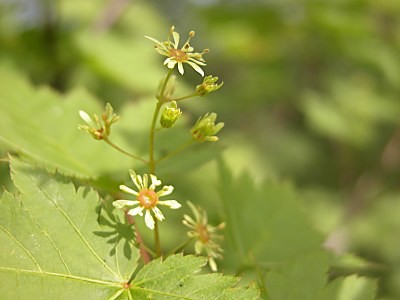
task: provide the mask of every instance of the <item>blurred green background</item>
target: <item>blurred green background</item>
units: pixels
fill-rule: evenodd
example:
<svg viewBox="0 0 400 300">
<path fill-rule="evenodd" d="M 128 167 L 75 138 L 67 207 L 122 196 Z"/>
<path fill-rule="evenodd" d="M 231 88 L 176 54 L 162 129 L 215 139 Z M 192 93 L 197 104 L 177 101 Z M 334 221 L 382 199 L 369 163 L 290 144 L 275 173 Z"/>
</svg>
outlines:
<svg viewBox="0 0 400 300">
<path fill-rule="evenodd" d="M 73 0 L 0 0 L 0 62 L 2 67 L 21 73 L 37 86 L 48 85 L 63 94 L 76 87 L 84 87 L 104 103 L 111 102 L 117 110 L 127 104 L 152 97 L 159 80 L 165 72 L 161 58 L 143 36 L 147 35 L 165 41 L 170 26 L 174 24 L 183 39 L 190 30 L 196 30 L 196 36 L 192 41 L 196 50 L 212 49 L 206 57 L 205 73 L 220 77 L 225 83 L 222 89 L 208 97 L 189 101 L 182 108 L 191 122 L 208 111 L 215 111 L 226 126 L 220 133 L 222 155 L 234 174 L 249 173 L 258 183 L 266 179 L 285 181 L 295 189 L 315 228 L 326 237 L 325 245 L 338 254 L 350 252 L 370 262 L 374 267 L 363 271 L 366 275 L 379 279 L 379 294 L 382 298 L 400 299 L 400 195 L 399 191 L 400 165 L 400 5 L 400 1 L 346 0 L 329 1 L 295 0 L 162 0 L 154 1 L 132 0 L 89 1 Z M 190 176 L 170 169 L 162 172 L 172 175 L 172 182 L 178 182 L 184 198 L 202 201 L 213 219 L 218 218 L 218 211 L 213 203 L 216 196 L 216 169 L 213 163 L 199 164 Z M 187 76 L 180 78 L 182 92 L 202 82 L 199 75 L 186 66 Z M 1 164 L 2 185 L 7 185 L 7 166 Z"/>
</svg>

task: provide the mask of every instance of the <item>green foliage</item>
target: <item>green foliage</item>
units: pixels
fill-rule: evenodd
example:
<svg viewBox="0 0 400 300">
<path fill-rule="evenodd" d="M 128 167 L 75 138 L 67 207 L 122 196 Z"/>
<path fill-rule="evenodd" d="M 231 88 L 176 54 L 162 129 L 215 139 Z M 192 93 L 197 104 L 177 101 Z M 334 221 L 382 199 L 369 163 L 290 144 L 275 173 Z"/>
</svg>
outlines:
<svg viewBox="0 0 400 300">
<path fill-rule="evenodd" d="M 252 179 L 247 175 L 243 175 L 235 180 L 225 166 L 220 165 L 220 190 L 224 213 L 228 224 L 228 236 L 233 247 L 240 257 L 239 262 L 251 254 L 257 261 L 270 262 L 276 262 L 288 259 L 299 253 L 321 249 L 322 237 L 316 230 L 312 228 L 304 213 L 300 210 L 296 195 L 290 187 L 277 183 L 265 182 L 259 187 L 255 187 Z"/>
<path fill-rule="evenodd" d="M 62 299 L 147 299 L 152 296 L 161 299 L 205 299 L 216 298 L 255 299 L 259 297 L 256 289 L 231 289 L 238 279 L 220 274 L 201 275 L 193 276 L 206 262 L 205 258 L 179 255 L 171 256 L 164 261 L 156 260 L 138 270 L 129 287 L 124 285 L 138 266 L 139 252 L 133 245 L 132 226 L 122 224 L 125 215 L 118 211 L 107 211 L 107 205 L 98 213 L 101 202 L 96 192 L 89 188 L 81 187 L 76 190 L 72 183 L 60 175 L 52 176 L 42 170 L 12 158 L 12 178 L 20 193 L 14 195 L 5 191 L 1 200 L 0 237 L 2 247 L 0 253 L 0 276 L 2 283 L 0 290 L 3 299 L 24 299 L 28 298 L 45 299 L 57 298 Z M 110 228 L 118 238 L 104 239 L 111 235 Z"/>
<path fill-rule="evenodd" d="M 332 262 L 332 256 L 321 248 L 322 239 L 320 234 L 312 227 L 303 211 L 300 209 L 298 199 L 292 188 L 287 185 L 265 181 L 260 187 L 256 187 L 248 174 L 235 179 L 223 164 L 220 164 L 220 189 L 223 210 L 226 215 L 229 247 L 234 251 L 228 254 L 227 260 L 231 260 L 236 261 L 236 269 L 243 273 L 248 269 L 256 271 L 260 285 L 266 299 L 276 300 L 317 299 L 333 299 L 337 300 L 346 299 L 373 299 L 376 292 L 375 283 L 367 278 L 346 277 L 338 279 L 328 284 L 328 271 Z M 230 266 L 235 264 L 230 261 Z"/>
<path fill-rule="evenodd" d="M 79 123 L 83 123 L 80 119 L 78 113 L 80 109 L 91 111 L 103 111 L 93 96 L 83 89 L 74 90 L 64 97 L 49 88 L 42 88 L 37 90 L 16 73 L 6 68 L 0 72 L 0 79 L 2 83 L 0 90 L 0 132 L 0 140 L 5 148 L 27 156 L 47 167 L 58 170 L 67 175 L 82 177 L 95 177 L 102 173 L 110 173 L 123 168 L 130 160 L 120 156 L 115 150 L 105 147 L 99 143 L 95 143 L 83 133 L 77 129 Z"/>
<path fill-rule="evenodd" d="M 157 131 L 156 158 L 163 157 L 190 139 L 189 129 L 199 116 L 215 110 L 226 126 L 219 136 L 220 144 L 193 144 L 184 152 L 157 165 L 157 176 L 177 187 L 173 194 L 179 200 L 189 200 L 206 208 L 211 224 L 227 222 L 223 261 L 217 261 L 219 268 L 228 273 L 243 276 L 242 283 L 256 280 L 266 299 L 286 299 L 357 300 L 379 298 L 400 300 L 400 278 L 398 184 L 400 177 L 399 91 L 400 87 L 399 38 L 400 2 L 363 0 L 329 1 L 298 0 L 171 1 L 92 1 L 70 0 L 46 1 L 0 1 L 0 154 L 0 184 L 16 194 L 3 193 L 1 220 L 7 222 L 11 208 L 27 217 L 17 219 L 23 229 L 15 235 L 39 249 L 39 243 L 50 249 L 48 261 L 56 261 L 53 247 L 27 211 L 28 197 L 10 182 L 7 160 L 9 152 L 51 172 L 58 185 L 68 181 L 55 173 L 71 176 L 76 184 L 84 182 L 111 192 L 116 199 L 118 185 L 128 180 L 127 169 L 133 168 L 139 173 L 149 172 L 141 162 L 123 156 L 102 142 L 97 142 L 76 128 L 81 122 L 78 110 L 99 114 L 109 101 L 122 120 L 113 126 L 111 139 L 118 145 L 147 159 L 149 123 L 154 107 L 154 94 L 158 81 L 167 70 L 144 36 L 149 34 L 163 41 L 171 24 L 184 34 L 195 29 L 194 48 L 211 47 L 204 72 L 219 76 L 224 85 L 220 91 L 186 105 L 186 100 L 178 103 L 184 113 L 171 131 Z M 115 242 L 123 253 L 130 253 L 133 231 L 119 222 L 107 201 L 102 207 L 99 221 L 103 229 L 95 231 L 97 238 L 102 238 L 110 256 L 115 255 Z M 163 250 L 171 250 L 184 234 L 180 222 L 181 212 L 173 211 L 171 221 L 162 222 Z M 93 298 L 98 290 L 122 291 L 120 298 L 129 296 L 119 288 L 70 280 L 67 285 L 95 292 L 82 292 L 82 297 Z M 35 289 L 42 283 L 32 274 L 1 274 L 1 280 L 9 286 L 31 283 Z M 184 93 L 194 92 L 201 81 L 191 68 L 185 68 L 185 79 L 178 76 L 177 81 Z M 221 155 L 230 168 L 217 170 L 214 163 L 204 164 Z M 83 203 L 98 197 L 87 189 L 78 188 Z M 59 296 L 61 278 L 46 279 L 60 285 L 48 291 L 53 299 Z M 227 288 L 220 298 L 237 299 L 238 290 Z M 338 256 L 332 257 L 320 247 L 327 240 Z M 254 290 L 242 289 L 242 299 L 252 299 Z M 25 252 L 18 247 L 21 259 L 35 267 Z M 2 245 L 0 255 L 17 264 Z M 152 234 L 144 231 L 142 238 L 149 242 Z M 176 292 L 185 289 L 185 285 L 170 287 Z M 214 188 L 219 181 L 220 203 Z M 203 286 L 216 277 L 206 275 Z M 18 280 L 19 276 L 29 276 L 29 280 Z"/>
<path fill-rule="evenodd" d="M 122 283 L 128 280 L 132 272 L 137 266 L 138 252 L 133 246 L 132 238 L 126 241 L 127 247 L 121 242 L 114 241 L 110 243 L 97 232 L 104 232 L 108 225 L 104 222 L 97 223 L 100 201 L 96 192 L 88 188 L 81 187 L 76 190 L 72 183 L 58 175 L 50 176 L 45 172 L 19 161 L 12 159 L 12 178 L 20 193 L 15 195 L 4 192 L 1 204 L 1 233 L 2 247 L 0 252 L 1 276 L 1 291 L 3 299 L 24 299 L 28 298 L 47 299 L 63 297 L 81 299 L 108 297 L 120 291 Z M 118 228 L 123 220 L 123 215 L 113 212 L 114 225 Z M 109 254 L 113 249 L 113 255 Z"/>
<path fill-rule="evenodd" d="M 152 296 L 158 299 L 221 299 L 258 299 L 258 291 L 255 289 L 230 289 L 237 281 L 237 279 L 219 274 L 211 274 L 192 276 L 188 275 L 200 271 L 198 270 L 206 263 L 206 259 L 197 257 L 176 255 L 166 259 L 162 264 L 158 261 L 154 261 L 145 266 L 136 276 L 132 283 L 133 286 L 131 292 L 134 299 L 147 299 Z"/>
</svg>

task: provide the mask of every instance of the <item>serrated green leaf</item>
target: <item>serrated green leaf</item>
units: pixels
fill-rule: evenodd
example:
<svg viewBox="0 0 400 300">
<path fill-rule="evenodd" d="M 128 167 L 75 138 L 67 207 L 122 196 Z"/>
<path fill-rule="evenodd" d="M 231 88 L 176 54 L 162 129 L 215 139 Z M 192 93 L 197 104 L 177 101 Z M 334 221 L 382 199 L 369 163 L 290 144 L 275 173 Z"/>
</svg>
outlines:
<svg viewBox="0 0 400 300">
<path fill-rule="evenodd" d="M 227 296 L 233 297 L 229 299 L 258 299 L 258 291 L 252 288 L 248 289 L 232 288 L 235 283 L 237 283 L 238 279 L 230 276 L 223 276 L 219 274 L 193 275 L 200 271 L 201 267 L 205 265 L 207 260 L 202 257 L 174 255 L 162 262 L 159 260 L 151 262 L 139 271 L 132 283 L 131 292 L 133 299 L 228 299 Z"/>
<path fill-rule="evenodd" d="M 207 258 L 179 255 L 171 256 L 164 261 L 158 260 L 153 261 L 138 271 L 129 287 L 126 283 L 137 267 L 138 251 L 133 245 L 133 228 L 122 223 L 123 213 L 117 210 L 111 211 L 109 203 L 103 206 L 99 217 L 99 197 L 92 189 L 82 187 L 77 189 L 62 176 L 49 174 L 28 164 L 11 158 L 13 182 L 21 193 L 15 196 L 5 191 L 0 203 L 0 241 L 2 245 L 0 252 L 0 289 L 3 299 L 148 299 L 152 296 L 156 299 L 227 299 L 227 295 L 240 299 L 257 299 L 258 291 L 254 289 L 233 288 L 239 279 L 218 274 L 195 275 L 206 262 Z"/>
<path fill-rule="evenodd" d="M 114 220 L 115 236 L 119 234 L 117 230 L 124 214 L 107 216 L 108 223 L 100 218 L 100 223 L 96 222 L 99 215 L 97 209 L 100 203 L 97 193 L 90 189 L 81 187 L 76 190 L 72 183 L 57 175 L 51 177 L 45 172 L 12 158 L 12 179 L 21 193 L 15 196 L 7 192 L 3 194 L 0 206 L 0 237 L 2 246 L 0 252 L 0 290 L 3 299 L 106 299 L 121 291 L 123 283 L 127 281 L 137 265 L 138 252 L 133 246 L 133 239 L 124 242 L 129 243 L 129 253 L 126 252 L 126 246 L 121 239 L 107 240 L 99 233 L 107 233 Z"/>
</svg>

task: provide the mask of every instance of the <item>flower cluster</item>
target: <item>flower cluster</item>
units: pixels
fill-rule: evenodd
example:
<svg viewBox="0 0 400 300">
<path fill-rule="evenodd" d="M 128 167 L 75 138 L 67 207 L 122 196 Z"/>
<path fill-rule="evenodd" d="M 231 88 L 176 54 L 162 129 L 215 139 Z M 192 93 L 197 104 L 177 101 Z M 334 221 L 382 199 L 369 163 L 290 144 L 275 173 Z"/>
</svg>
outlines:
<svg viewBox="0 0 400 300">
<path fill-rule="evenodd" d="M 136 196 L 136 200 L 125 200 L 123 199 L 114 201 L 113 204 L 116 208 L 123 208 L 132 206 L 136 206 L 128 211 L 128 214 L 133 216 L 137 215 L 142 216 L 145 209 L 145 225 L 152 230 L 154 229 L 155 223 L 152 213 L 158 221 L 162 221 L 165 217 L 157 205 L 161 205 L 166 206 L 172 209 L 178 209 L 182 205 L 175 200 L 170 200 L 160 201 L 159 197 L 165 196 L 171 194 L 173 190 L 173 186 L 164 186 L 160 191 L 156 192 L 155 189 L 157 186 L 161 185 L 161 181 L 157 179 L 156 175 L 150 174 L 151 175 L 144 174 L 143 177 L 137 174 L 132 170 L 130 170 L 130 176 L 138 191 L 136 191 L 124 185 L 120 185 L 120 189 L 125 192 Z M 149 186 L 149 177 L 150 176 L 151 183 Z"/>
<path fill-rule="evenodd" d="M 195 32 L 190 30 L 189 35 L 187 40 L 179 50 L 180 35 L 175 30 L 173 25 L 170 30 L 170 35 L 171 33 L 174 42 L 170 41 L 169 36 L 167 41 L 161 42 L 149 36 L 144 36 L 149 39 L 155 43 L 155 50 L 160 54 L 167 57 L 164 62 L 164 63 L 169 69 L 173 69 L 177 64 L 179 73 L 183 75 L 184 73 L 183 62 L 189 65 L 202 76 L 204 76 L 204 72 L 200 66 L 206 66 L 205 61 L 202 56 L 210 51 L 207 48 L 200 53 L 194 52 L 194 48 L 189 44 L 190 40 L 195 36 Z"/>
<path fill-rule="evenodd" d="M 107 138 L 111 133 L 111 125 L 117 122 L 120 117 L 113 113 L 113 109 L 111 105 L 107 102 L 106 108 L 100 119 L 98 115 L 94 114 L 92 119 L 85 111 L 80 110 L 79 113 L 80 117 L 90 126 L 84 125 L 80 125 L 78 128 L 89 133 L 94 139 L 98 140 L 102 140 Z"/>
<path fill-rule="evenodd" d="M 190 44 L 191 40 L 195 35 L 195 31 L 190 31 L 186 41 L 180 45 L 180 36 L 172 25 L 166 42 L 161 42 L 149 36 L 144 36 L 155 43 L 155 50 L 160 54 L 166 57 L 163 64 L 169 69 L 167 73 L 160 82 L 155 97 L 157 101 L 150 127 L 149 146 L 149 159 L 146 160 L 135 154 L 120 148 L 109 139 L 111 132 L 111 126 L 119 120 L 119 116 L 115 115 L 111 105 L 107 104 L 104 112 L 100 117 L 95 114 L 91 116 L 83 110 L 79 111 L 80 117 L 85 121 L 87 125 L 80 125 L 79 129 L 85 131 L 97 140 L 103 140 L 109 145 L 124 154 L 145 164 L 152 174 L 137 175 L 131 168 L 129 172 L 134 188 L 124 185 L 119 186 L 120 190 L 133 196 L 113 201 L 113 207 L 124 210 L 127 215 L 144 217 L 144 223 L 149 229 L 154 230 L 155 247 L 154 258 L 162 256 L 157 222 L 166 219 L 159 207 L 164 206 L 174 209 L 180 208 L 181 204 L 175 200 L 160 200 L 161 197 L 169 195 L 173 192 L 174 186 L 166 185 L 159 189 L 162 183 L 154 174 L 158 163 L 179 153 L 194 141 L 203 142 L 207 141 L 214 142 L 218 141 L 217 133 L 224 127 L 224 123 L 220 122 L 216 124 L 217 113 L 208 113 L 198 119 L 190 131 L 192 139 L 182 146 L 158 159 L 155 150 L 155 134 L 160 129 L 173 127 L 182 112 L 178 107 L 177 102 L 183 100 L 200 96 L 204 96 L 221 88 L 224 82 L 217 83 L 219 78 L 211 75 L 205 76 L 202 67 L 206 65 L 203 55 L 209 52 L 208 48 L 197 53 Z M 206 254 L 211 270 L 217 271 L 216 259 L 221 259 L 223 250 L 216 241 L 223 238 L 217 232 L 225 227 L 224 223 L 214 226 L 208 224 L 207 213 L 200 207 L 188 202 L 189 206 L 193 213 L 193 217 L 184 214 L 183 224 L 189 228 L 187 241 L 171 252 L 176 252 L 193 242 L 196 255 Z M 172 73 L 176 65 L 180 74 L 184 74 L 184 64 L 189 65 L 204 78 L 201 84 L 197 85 L 195 90 L 186 95 L 175 97 L 176 77 Z M 145 262 L 151 250 L 140 241 L 138 232 L 138 241 L 143 252 Z M 161 127 L 157 129 L 157 120 Z"/>
<path fill-rule="evenodd" d="M 187 215 L 184 215 L 183 224 L 191 229 L 187 233 L 190 238 L 197 239 L 194 246 L 196 254 L 201 254 L 204 250 L 207 256 L 210 267 L 213 271 L 217 271 L 217 265 L 214 259 L 218 259 L 222 258 L 221 252 L 223 252 L 222 248 L 214 241 L 217 239 L 222 239 L 221 235 L 216 234 L 216 232 L 224 228 L 226 223 L 222 223 L 217 226 L 213 226 L 208 224 L 208 219 L 207 214 L 201 207 L 193 205 L 191 202 L 187 202 L 192 211 L 194 216 L 194 219 Z"/>
</svg>

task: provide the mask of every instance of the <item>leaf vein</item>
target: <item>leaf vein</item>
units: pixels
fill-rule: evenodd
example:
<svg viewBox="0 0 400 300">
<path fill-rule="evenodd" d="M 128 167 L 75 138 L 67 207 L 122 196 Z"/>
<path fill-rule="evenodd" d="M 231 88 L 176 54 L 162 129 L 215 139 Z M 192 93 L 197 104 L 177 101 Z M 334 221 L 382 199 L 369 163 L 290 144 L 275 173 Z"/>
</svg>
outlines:
<svg viewBox="0 0 400 300">
<path fill-rule="evenodd" d="M 71 219 L 70 219 L 66 213 L 60 206 L 51 196 L 51 195 L 38 184 L 32 176 L 30 176 L 32 180 L 35 184 L 42 192 L 56 207 L 61 213 L 77 234 L 78 236 L 83 242 L 89 250 L 101 264 L 107 268 L 117 279 L 121 279 L 106 263 L 102 260 L 90 245 Z"/>
<path fill-rule="evenodd" d="M 43 271 L 40 266 L 36 259 L 34 257 L 32 253 L 26 248 L 13 236 L 11 232 L 7 231 L 4 227 L 0 225 L 0 227 L 3 231 L 6 234 L 24 251 L 32 260 L 39 270 L 40 272 L 44 272 Z"/>
<path fill-rule="evenodd" d="M 33 270 L 19 269 L 3 267 L 0 266 L 0 270 L 5 271 L 20 273 L 26 273 L 35 275 L 46 276 L 50 276 L 63 278 L 81 281 L 92 283 L 100 284 L 110 286 L 114 286 L 121 287 L 121 283 L 117 282 L 108 281 L 95 279 L 86 277 L 76 276 L 74 275 L 57 273 L 45 271 L 38 272 Z"/>
</svg>

